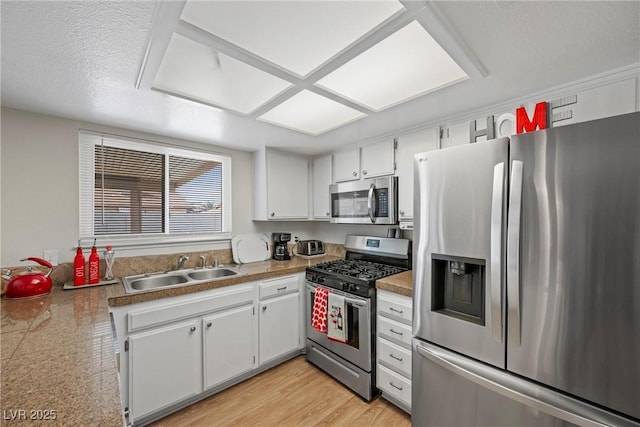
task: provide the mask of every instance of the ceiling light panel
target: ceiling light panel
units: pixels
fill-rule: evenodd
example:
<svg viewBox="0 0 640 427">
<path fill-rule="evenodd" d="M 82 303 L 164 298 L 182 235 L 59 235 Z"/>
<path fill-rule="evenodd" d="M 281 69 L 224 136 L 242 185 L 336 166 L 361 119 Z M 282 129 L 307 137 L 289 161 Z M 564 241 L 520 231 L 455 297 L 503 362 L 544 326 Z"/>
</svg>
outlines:
<svg viewBox="0 0 640 427">
<path fill-rule="evenodd" d="M 249 113 L 290 86 L 290 83 L 242 62 L 218 52 L 209 47 L 177 34 L 173 34 L 167 49 L 152 85 L 155 89 L 245 114 Z"/>
<path fill-rule="evenodd" d="M 186 2 L 181 19 L 300 76 L 305 76 L 323 64 L 376 27 L 405 9 L 398 1 L 385 0 L 381 1 L 247 1 L 202 1 L 192 0 Z"/>
<path fill-rule="evenodd" d="M 303 90 L 258 118 L 258 119 L 278 125 L 313 135 L 318 135 L 366 116 L 365 114 L 310 91 Z"/>
<path fill-rule="evenodd" d="M 318 81 L 317 85 L 375 111 L 379 111 L 421 95 L 466 79 L 467 75 L 416 20 L 401 29 Z"/>
</svg>

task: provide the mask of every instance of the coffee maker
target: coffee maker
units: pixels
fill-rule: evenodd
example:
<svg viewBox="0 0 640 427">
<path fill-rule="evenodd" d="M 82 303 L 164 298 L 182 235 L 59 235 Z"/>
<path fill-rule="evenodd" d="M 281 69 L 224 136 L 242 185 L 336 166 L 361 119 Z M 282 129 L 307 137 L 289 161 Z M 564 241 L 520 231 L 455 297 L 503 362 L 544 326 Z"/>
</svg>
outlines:
<svg viewBox="0 0 640 427">
<path fill-rule="evenodd" d="M 288 243 L 291 239 L 291 233 L 275 232 L 271 234 L 272 236 L 274 244 L 273 245 L 273 256 L 272 256 L 274 260 L 289 260 L 291 259 L 288 248 Z"/>
</svg>

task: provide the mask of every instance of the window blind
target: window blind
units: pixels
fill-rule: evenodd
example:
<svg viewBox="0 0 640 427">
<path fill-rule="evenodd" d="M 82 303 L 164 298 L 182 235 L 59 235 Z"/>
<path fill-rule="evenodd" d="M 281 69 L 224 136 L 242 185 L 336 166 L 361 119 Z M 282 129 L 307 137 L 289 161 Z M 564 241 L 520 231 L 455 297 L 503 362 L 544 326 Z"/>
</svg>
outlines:
<svg viewBox="0 0 640 427">
<path fill-rule="evenodd" d="M 164 155 L 102 145 L 95 145 L 94 166 L 95 171 L 94 206 L 94 235 L 102 235 L 164 233 Z"/>
<path fill-rule="evenodd" d="M 220 162 L 173 156 L 169 156 L 169 233 L 210 232 L 222 231 L 222 166 Z"/>
</svg>

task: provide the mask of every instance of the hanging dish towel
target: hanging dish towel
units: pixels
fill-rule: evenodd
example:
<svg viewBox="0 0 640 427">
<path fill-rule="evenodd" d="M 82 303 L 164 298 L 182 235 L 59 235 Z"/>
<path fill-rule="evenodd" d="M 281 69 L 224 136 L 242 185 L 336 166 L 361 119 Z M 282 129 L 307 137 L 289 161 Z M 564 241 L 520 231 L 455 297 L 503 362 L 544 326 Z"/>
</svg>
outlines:
<svg viewBox="0 0 640 427">
<path fill-rule="evenodd" d="M 347 315 L 345 301 L 344 297 L 335 293 L 329 293 L 328 298 L 328 308 L 327 337 L 332 340 L 345 343 L 347 340 Z"/>
<path fill-rule="evenodd" d="M 328 289 L 320 287 L 316 287 L 315 292 L 314 303 L 313 308 L 312 327 L 322 333 L 327 333 L 327 301 L 329 292 Z"/>
</svg>

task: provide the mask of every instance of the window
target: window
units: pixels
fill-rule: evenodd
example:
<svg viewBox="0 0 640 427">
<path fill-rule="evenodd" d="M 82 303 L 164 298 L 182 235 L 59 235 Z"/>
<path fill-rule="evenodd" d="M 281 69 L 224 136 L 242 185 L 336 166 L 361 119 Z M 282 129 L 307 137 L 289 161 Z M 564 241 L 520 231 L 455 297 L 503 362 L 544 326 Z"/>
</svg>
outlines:
<svg viewBox="0 0 640 427">
<path fill-rule="evenodd" d="M 182 240 L 186 241 L 221 238 L 227 238 L 231 228 L 230 177 L 231 157 L 182 149 L 126 138 L 81 131 L 79 135 L 80 171 L 80 238 L 96 238 L 102 236 L 121 239 L 132 238 L 161 242 Z"/>
</svg>

